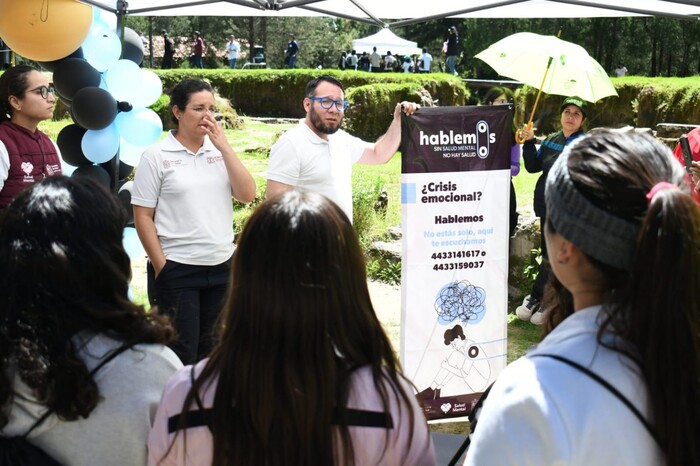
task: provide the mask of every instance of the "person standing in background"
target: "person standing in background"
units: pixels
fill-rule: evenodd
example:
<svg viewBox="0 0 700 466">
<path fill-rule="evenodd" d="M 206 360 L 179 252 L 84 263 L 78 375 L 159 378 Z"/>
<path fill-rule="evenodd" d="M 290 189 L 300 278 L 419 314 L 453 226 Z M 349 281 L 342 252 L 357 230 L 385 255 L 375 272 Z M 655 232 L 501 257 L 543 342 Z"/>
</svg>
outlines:
<svg viewBox="0 0 700 466">
<path fill-rule="evenodd" d="M 226 50 L 228 55 L 229 65 L 230 69 L 235 69 L 237 58 L 240 51 L 240 45 L 238 41 L 236 41 L 234 35 L 231 35 L 230 40 L 226 46 Z"/>
<path fill-rule="evenodd" d="M 381 55 L 377 52 L 377 48 L 373 46 L 373 51 L 371 55 L 370 56 L 370 67 L 371 65 L 370 71 L 373 72 L 380 72 L 381 70 Z"/>
<path fill-rule="evenodd" d="M 338 62 L 338 68 L 339 70 L 343 70 L 347 69 L 348 65 L 347 60 L 347 52 L 343 51 Z"/>
<path fill-rule="evenodd" d="M 394 64 L 396 60 L 389 50 L 387 53 L 385 57 L 384 58 L 384 68 L 385 72 L 393 72 L 394 70 Z"/>
<path fill-rule="evenodd" d="M 194 31 L 195 38 L 193 44 L 194 51 L 193 58 L 193 67 L 201 69 L 204 67 L 202 62 L 204 47 L 204 42 L 201 36 L 199 31 Z"/>
<path fill-rule="evenodd" d="M 431 66 L 433 58 L 431 54 L 427 52 L 427 48 L 423 47 L 419 63 L 419 72 L 423 73 L 427 73 L 431 71 Z"/>
<path fill-rule="evenodd" d="M 163 60 L 161 66 L 162 69 L 172 69 L 173 51 L 173 41 L 168 35 L 167 31 L 164 28 L 162 31 L 162 35 L 164 43 L 164 49 Z"/>
<path fill-rule="evenodd" d="M 623 65 L 622 64 L 618 64 L 617 68 L 614 71 L 615 76 L 618 77 L 624 77 L 628 73 L 628 69 Z"/>
<path fill-rule="evenodd" d="M 365 71 L 370 71 L 370 60 L 368 55 L 367 52 L 363 52 L 358 61 L 358 70 Z"/>
<path fill-rule="evenodd" d="M 448 33 L 446 53 L 446 62 L 447 72 L 457 76 L 458 74 L 456 70 L 456 59 L 459 54 L 459 39 L 456 28 L 457 27 L 453 26 L 448 29 Z"/>
<path fill-rule="evenodd" d="M 290 33 L 288 37 L 289 37 L 288 47 L 287 47 L 285 60 L 288 68 L 295 68 L 295 63 L 297 58 L 297 54 L 299 50 L 299 46 L 295 38 L 294 34 Z"/>
<path fill-rule="evenodd" d="M 53 90 L 50 86 L 48 78 L 33 67 L 26 65 L 20 65 L 7 69 L 0 77 L 0 210 L 6 207 L 19 192 L 44 178 L 62 173 L 62 166 L 57 145 L 38 129 L 38 124 L 53 117 L 55 99 Z"/>
<path fill-rule="evenodd" d="M 349 68 L 353 70 L 357 70 L 358 66 L 358 60 L 359 62 L 356 52 L 356 50 L 352 50 L 350 56 L 348 57 L 350 61 Z"/>
<path fill-rule="evenodd" d="M 537 276 L 532 286 L 531 293 L 525 297 L 522 304 L 516 308 L 516 314 L 521 320 L 528 321 L 536 325 L 542 325 L 545 320 L 545 313 L 541 307 L 541 303 L 544 296 L 545 286 L 548 282 L 550 267 L 547 252 L 547 245 L 544 235 L 547 217 L 547 206 L 545 192 L 545 185 L 548 173 L 557 159 L 568 145 L 585 134 L 583 127 L 587 114 L 587 103 L 579 97 L 567 97 L 563 102 L 560 108 L 561 114 L 560 120 L 562 129 L 548 136 L 537 149 L 536 142 L 533 129 L 524 129 L 522 133 L 525 140 L 523 146 L 523 158 L 526 170 L 530 173 L 542 173 L 535 185 L 533 204 L 535 215 L 540 218 L 540 228 L 541 250 L 543 259 L 539 265 Z"/>
</svg>

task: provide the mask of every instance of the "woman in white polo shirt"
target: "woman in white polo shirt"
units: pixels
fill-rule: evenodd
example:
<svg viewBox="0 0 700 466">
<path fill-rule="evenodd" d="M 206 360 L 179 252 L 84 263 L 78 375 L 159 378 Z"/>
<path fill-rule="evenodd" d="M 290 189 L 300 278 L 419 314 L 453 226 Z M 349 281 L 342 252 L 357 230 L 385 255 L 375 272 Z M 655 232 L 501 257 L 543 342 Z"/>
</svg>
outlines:
<svg viewBox="0 0 700 466">
<path fill-rule="evenodd" d="M 233 210 L 231 196 L 242 202 L 252 202 L 256 193 L 255 182 L 228 142 L 221 126 L 215 119 L 214 94 L 209 83 L 198 79 L 185 79 L 172 89 L 170 106 L 177 129 L 170 132 L 164 140 L 146 150 L 136 173 L 132 198 L 135 226 L 148 257 L 148 287 L 150 304 L 158 305 L 159 311 L 172 317 L 179 337 L 172 347 L 185 364 L 190 364 L 206 356 L 212 346 L 211 334 L 226 292 L 230 260 L 233 253 Z"/>
</svg>

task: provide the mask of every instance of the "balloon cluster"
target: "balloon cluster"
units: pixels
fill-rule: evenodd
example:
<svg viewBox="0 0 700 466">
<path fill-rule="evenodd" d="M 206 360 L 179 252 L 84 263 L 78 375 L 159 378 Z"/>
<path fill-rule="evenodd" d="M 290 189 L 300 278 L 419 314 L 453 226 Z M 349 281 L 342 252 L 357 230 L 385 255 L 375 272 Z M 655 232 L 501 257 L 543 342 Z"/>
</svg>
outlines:
<svg viewBox="0 0 700 466">
<path fill-rule="evenodd" d="M 124 29 L 123 44 L 116 32 L 116 16 L 75 0 L 30 1 L 26 0 L 0 0 L 0 36 L 9 47 L 22 56 L 40 62 L 43 67 L 53 72 L 54 85 L 59 99 L 69 107 L 74 123 L 65 127 L 59 134 L 57 141 L 64 163 L 64 173 L 74 176 L 89 176 L 111 189 L 113 178 L 122 181 L 119 197 L 131 213 L 130 188 L 124 182 L 139 161 L 145 147 L 158 141 L 163 129 L 161 120 L 153 110 L 147 109 L 162 95 L 162 84 L 156 73 L 139 68 L 144 56 L 143 43 L 136 32 L 128 28 Z M 134 245 L 135 231 L 125 231 L 125 242 Z M 120 161 L 118 173 L 112 173 L 112 160 L 116 157 Z"/>
<path fill-rule="evenodd" d="M 65 127 L 59 134 L 57 142 L 64 161 L 75 168 L 73 175 L 92 177 L 109 186 L 113 177 L 123 181 L 137 164 L 144 149 L 158 140 L 163 129 L 161 120 L 155 112 L 147 107 L 155 102 L 162 94 L 162 83 L 154 72 L 138 67 L 144 56 L 143 44 L 136 32 L 128 28 L 124 28 L 124 46 L 99 9 L 95 8 L 91 26 L 79 49 L 68 56 L 42 65 L 54 71 L 53 81 L 58 97 L 70 110 L 74 123 Z M 119 173 L 111 173 L 111 160 L 118 154 L 120 162 Z"/>
</svg>

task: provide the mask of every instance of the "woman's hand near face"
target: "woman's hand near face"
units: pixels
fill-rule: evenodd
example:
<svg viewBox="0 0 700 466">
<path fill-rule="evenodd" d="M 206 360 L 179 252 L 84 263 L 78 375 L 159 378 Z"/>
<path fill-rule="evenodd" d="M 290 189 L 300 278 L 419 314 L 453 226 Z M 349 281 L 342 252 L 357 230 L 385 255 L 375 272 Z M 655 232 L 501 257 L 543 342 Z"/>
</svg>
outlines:
<svg viewBox="0 0 700 466">
<path fill-rule="evenodd" d="M 203 119 L 203 124 L 209 138 L 214 145 L 219 151 L 224 152 L 224 148 L 230 148 L 230 144 L 229 144 L 222 126 L 220 122 L 216 121 L 213 113 L 206 112 Z"/>
</svg>

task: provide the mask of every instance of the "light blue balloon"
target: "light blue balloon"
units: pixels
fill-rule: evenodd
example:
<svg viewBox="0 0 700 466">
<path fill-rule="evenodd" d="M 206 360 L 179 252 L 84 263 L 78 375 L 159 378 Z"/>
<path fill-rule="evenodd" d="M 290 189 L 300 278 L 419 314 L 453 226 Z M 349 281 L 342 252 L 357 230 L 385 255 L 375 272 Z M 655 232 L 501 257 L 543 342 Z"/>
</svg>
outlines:
<svg viewBox="0 0 700 466">
<path fill-rule="evenodd" d="M 87 130 L 81 141 L 81 147 L 87 159 L 97 164 L 107 162 L 113 158 L 119 148 L 119 134 L 116 125 L 113 123 L 101 130 Z"/>
<path fill-rule="evenodd" d="M 163 130 L 162 122 L 159 116 L 151 109 L 136 109 L 129 112 L 122 112 L 117 115 L 114 123 L 117 127 L 122 138 L 133 145 L 142 146 L 148 146 L 158 141 Z"/>
<path fill-rule="evenodd" d="M 143 76 L 141 68 L 131 60 L 122 59 L 117 61 L 105 72 L 104 77 L 109 91 L 117 101 L 126 101 L 131 103 L 138 99 L 143 85 Z"/>
<path fill-rule="evenodd" d="M 139 239 L 135 228 L 129 227 L 125 227 L 123 233 L 123 245 L 125 250 L 132 261 L 136 260 L 140 260 L 146 255 L 145 250 Z"/>
<path fill-rule="evenodd" d="M 73 172 L 78 168 L 74 166 L 69 164 L 61 157 L 61 161 L 62 175 L 67 176 L 71 176 Z"/>
<path fill-rule="evenodd" d="M 140 91 L 135 99 L 131 102 L 134 108 L 144 108 L 156 102 L 162 93 L 162 83 L 159 77 L 153 71 L 147 70 L 141 70 L 142 76 L 142 81 L 141 88 L 135 90 Z"/>
<path fill-rule="evenodd" d="M 119 150 L 120 160 L 125 163 L 131 166 L 136 167 L 138 166 L 143 153 L 148 146 L 141 146 L 132 144 L 127 141 L 121 136 Z"/>
<path fill-rule="evenodd" d="M 116 30 L 117 23 L 117 19 L 116 14 L 113 13 L 98 7 L 93 6 L 93 26 L 97 26 L 99 25 L 109 29 Z"/>
<path fill-rule="evenodd" d="M 85 60 L 96 69 L 101 72 L 105 71 L 118 61 L 121 54 L 121 43 L 119 38 L 113 30 L 106 27 L 103 22 L 94 22 L 86 38 L 81 45 Z"/>
</svg>

